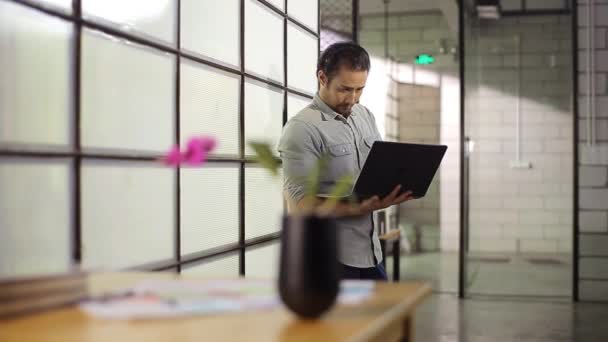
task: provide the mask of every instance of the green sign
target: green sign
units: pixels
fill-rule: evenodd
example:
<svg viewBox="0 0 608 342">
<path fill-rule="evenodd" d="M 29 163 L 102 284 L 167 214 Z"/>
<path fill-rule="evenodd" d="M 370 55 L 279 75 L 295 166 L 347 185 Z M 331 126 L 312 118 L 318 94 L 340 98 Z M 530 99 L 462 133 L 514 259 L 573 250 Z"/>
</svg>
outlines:
<svg viewBox="0 0 608 342">
<path fill-rule="evenodd" d="M 431 55 L 427 54 L 422 54 L 415 57 L 415 64 L 422 65 L 427 65 L 432 64 L 435 62 L 435 58 Z"/>
</svg>

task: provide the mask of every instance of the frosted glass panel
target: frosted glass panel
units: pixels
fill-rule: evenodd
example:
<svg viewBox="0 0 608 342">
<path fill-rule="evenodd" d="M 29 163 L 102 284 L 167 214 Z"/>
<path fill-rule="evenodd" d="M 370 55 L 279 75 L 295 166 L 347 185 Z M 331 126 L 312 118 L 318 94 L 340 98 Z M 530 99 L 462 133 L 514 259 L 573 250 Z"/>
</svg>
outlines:
<svg viewBox="0 0 608 342">
<path fill-rule="evenodd" d="M 6 158 L 0 158 L 0 277 L 66 271 L 70 265 L 71 237 L 71 208 L 70 183 L 71 165 L 69 160 L 45 160 Z"/>
<path fill-rule="evenodd" d="M 318 0 L 292 0 L 287 2 L 288 8 L 288 15 L 311 29 L 315 32 L 317 32 L 318 14 Z"/>
<path fill-rule="evenodd" d="M 83 161 L 81 179 L 83 262 L 84 267 L 99 267 L 122 268 L 162 260 L 170 259 L 174 257 L 175 207 L 175 173 L 173 169 L 158 167 L 150 163 L 136 162 L 121 162 Z"/>
<path fill-rule="evenodd" d="M 247 80 L 245 86 L 245 139 L 246 143 L 253 141 L 260 141 L 270 143 L 274 151 L 280 137 L 282 128 L 283 104 L 283 91 L 276 88 L 253 81 Z M 246 149 L 247 156 L 253 154 L 253 150 L 247 144 Z"/>
<path fill-rule="evenodd" d="M 279 258 L 279 248 L 280 244 L 277 242 L 266 246 L 249 249 L 246 250 L 245 259 L 245 273 L 246 277 L 261 278 L 275 278 L 278 276 Z"/>
<path fill-rule="evenodd" d="M 317 87 L 316 68 L 318 52 L 318 42 L 316 38 L 298 27 L 290 23 L 288 27 L 288 86 L 313 94 L 317 91 Z"/>
<path fill-rule="evenodd" d="M 267 7 L 255 0 L 245 0 L 245 67 L 247 71 L 262 77 L 272 79 L 282 84 L 284 80 L 283 55 L 283 19 L 277 14 Z"/>
<path fill-rule="evenodd" d="M 181 168 L 181 175 L 181 248 L 182 254 L 198 252 L 215 247 L 238 242 L 239 220 L 239 164 L 207 164 L 204 169 L 194 168 Z"/>
<path fill-rule="evenodd" d="M 280 230 L 283 208 L 282 188 L 281 184 L 282 174 L 276 180 L 263 168 L 255 166 L 247 166 L 245 174 L 245 238 L 248 239 L 276 232 Z"/>
<path fill-rule="evenodd" d="M 239 51 L 240 45 L 240 0 L 225 0 L 221 1 L 213 0 L 181 0 L 181 48 L 186 50 L 212 58 L 222 63 L 226 63 L 236 67 L 240 65 L 240 55 Z"/>
<path fill-rule="evenodd" d="M 44 7 L 48 7 L 60 9 L 64 12 L 72 13 L 72 0 L 30 0 L 31 2 L 38 3 L 44 6 Z"/>
<path fill-rule="evenodd" d="M 212 135 L 218 138 L 219 142 L 214 154 L 239 154 L 239 117 L 240 77 L 217 69 L 194 63 L 182 62 L 180 79 L 181 85 L 181 94 L 180 99 L 181 107 L 180 124 L 181 142 L 193 135 Z"/>
<path fill-rule="evenodd" d="M 84 30 L 82 52 L 82 138 L 83 146 L 88 147 L 132 149 L 155 151 L 164 150 L 174 142 L 174 87 L 174 76 L 175 64 L 174 57 L 149 49 L 114 39 L 94 31 Z"/>
<path fill-rule="evenodd" d="M 501 10 L 505 11 L 516 10 L 521 10 L 522 8 L 522 0 L 501 0 L 500 2 L 501 6 Z"/>
<path fill-rule="evenodd" d="M 526 10 L 533 10 L 554 9 L 565 9 L 566 7 L 566 2 L 563 0 L 527 0 L 526 3 Z"/>
<path fill-rule="evenodd" d="M 288 115 L 288 119 L 294 116 L 301 110 L 310 104 L 311 104 L 312 100 L 313 99 L 309 99 L 296 95 L 292 94 L 288 94 L 288 99 L 287 97 L 288 105 L 288 109 L 287 107 Z"/>
<path fill-rule="evenodd" d="M 219 258 L 203 262 L 203 263 L 191 266 L 189 265 L 183 267 L 181 272 L 182 274 L 209 277 L 231 278 L 235 278 L 239 276 L 239 254 L 231 254 L 233 255 L 219 257 Z"/>
<path fill-rule="evenodd" d="M 70 123 L 71 114 L 69 89 L 70 89 L 69 55 L 72 32 L 71 25 L 66 22 L 10 2 L 2 1 L 0 5 L 0 143 L 68 145 L 70 138 Z"/>
<path fill-rule="evenodd" d="M 284 11 L 285 7 L 285 0 L 267 0 L 267 2 L 274 6 L 282 11 Z"/>
<path fill-rule="evenodd" d="M 146 36 L 155 38 L 175 45 L 176 31 L 176 17 L 177 1 L 171 0 L 82 0 L 82 8 L 84 16 L 92 18 L 102 22 L 116 27 L 124 31 L 131 32 L 142 33 Z"/>
</svg>

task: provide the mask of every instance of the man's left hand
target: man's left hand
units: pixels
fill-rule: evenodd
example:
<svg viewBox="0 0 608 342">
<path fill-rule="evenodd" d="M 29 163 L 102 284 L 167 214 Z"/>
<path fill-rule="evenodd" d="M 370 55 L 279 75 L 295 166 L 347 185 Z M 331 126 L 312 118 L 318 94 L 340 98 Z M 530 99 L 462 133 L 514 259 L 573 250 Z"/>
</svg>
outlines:
<svg viewBox="0 0 608 342">
<path fill-rule="evenodd" d="M 377 196 L 372 197 L 369 206 L 372 211 L 381 210 L 389 207 L 395 205 L 414 199 L 412 191 L 407 191 L 399 196 L 398 194 L 401 189 L 401 185 L 397 185 L 390 194 L 385 197 L 381 199 Z"/>
</svg>

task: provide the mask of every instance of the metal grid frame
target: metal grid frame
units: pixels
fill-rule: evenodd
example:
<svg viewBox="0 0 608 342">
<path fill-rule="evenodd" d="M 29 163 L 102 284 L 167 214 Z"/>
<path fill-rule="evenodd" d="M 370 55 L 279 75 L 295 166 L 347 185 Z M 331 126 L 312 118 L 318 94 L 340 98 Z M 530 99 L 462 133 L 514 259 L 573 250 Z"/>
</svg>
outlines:
<svg viewBox="0 0 608 342">
<path fill-rule="evenodd" d="M 320 1 L 321 19 L 320 23 L 321 27 L 321 47 L 324 49 L 334 43 L 345 41 L 351 41 L 356 42 L 358 38 L 356 29 L 357 25 L 358 11 L 358 0 L 324 0 Z"/>
<path fill-rule="evenodd" d="M 81 184 L 81 160 L 97 159 L 102 160 L 156 162 L 162 155 L 148 152 L 126 151 L 83 150 L 81 144 L 81 76 L 82 28 L 88 28 L 144 46 L 174 55 L 176 64 L 174 83 L 175 99 L 175 130 L 174 142 L 179 144 L 180 132 L 180 64 L 182 58 L 223 71 L 240 76 L 239 111 L 239 156 L 213 155 L 208 158 L 209 162 L 239 164 L 239 228 L 238 242 L 181 256 L 180 183 L 180 167 L 175 170 L 175 206 L 174 257 L 169 260 L 159 260 L 127 268 L 134 270 L 161 271 L 166 270 L 181 271 L 182 265 L 198 263 L 235 252 L 239 252 L 239 275 L 245 275 L 245 249 L 278 240 L 280 236 L 280 232 L 245 240 L 245 165 L 257 163 L 252 159 L 245 156 L 245 126 L 244 88 L 247 78 L 283 90 L 283 106 L 282 125 L 287 122 L 287 102 L 289 93 L 312 99 L 313 95 L 290 87 L 287 82 L 287 28 L 288 22 L 295 25 L 317 39 L 317 55 L 319 50 L 320 32 L 319 0 L 317 0 L 317 32 L 312 30 L 287 13 L 287 0 L 284 0 L 284 12 L 277 8 L 265 0 L 252 0 L 261 3 L 269 10 L 283 18 L 283 59 L 284 71 L 283 84 L 245 72 L 245 0 L 240 0 L 239 18 L 240 28 L 240 66 L 236 68 L 226 66 L 205 58 L 182 50 L 180 45 L 181 33 L 181 0 L 176 0 L 176 39 L 175 46 L 139 35 L 126 32 L 106 24 L 82 16 L 82 0 L 72 0 L 72 13 L 67 13 L 54 7 L 25 0 L 0 0 L 11 2 L 72 23 L 73 29 L 70 55 L 73 62 L 71 66 L 71 107 L 73 111 L 72 124 L 72 141 L 65 149 L 51 148 L 47 146 L 18 147 L 0 144 L 0 157 L 35 158 L 68 158 L 72 161 L 71 194 L 72 218 L 71 235 L 71 261 L 78 264 L 82 259 Z"/>
<path fill-rule="evenodd" d="M 559 8 L 549 9 L 529 9 L 528 7 L 527 0 L 519 0 L 521 9 L 515 10 L 502 11 L 502 15 L 506 16 L 539 15 L 550 15 L 571 14 L 571 0 L 563 0 L 563 7 Z"/>
<path fill-rule="evenodd" d="M 578 5 L 574 1 L 570 7 L 571 0 L 567 0 L 568 8 L 571 8 L 572 61 L 572 93 L 573 129 L 573 197 L 572 201 L 573 213 L 572 223 L 573 227 L 572 244 L 572 300 L 577 303 L 580 299 L 579 286 L 580 274 L 578 261 L 580 257 L 579 240 L 580 229 L 579 222 L 579 213 L 580 209 L 579 202 L 579 158 L 580 154 L 579 147 L 579 122 L 580 114 L 578 98 L 579 94 L 578 69 L 579 64 L 578 41 Z"/>
</svg>

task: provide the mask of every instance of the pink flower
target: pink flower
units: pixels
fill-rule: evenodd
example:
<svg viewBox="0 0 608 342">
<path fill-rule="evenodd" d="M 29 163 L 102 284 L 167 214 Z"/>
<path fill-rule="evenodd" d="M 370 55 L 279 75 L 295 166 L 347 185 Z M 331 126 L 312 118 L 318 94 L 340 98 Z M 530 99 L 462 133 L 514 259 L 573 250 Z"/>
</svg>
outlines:
<svg viewBox="0 0 608 342">
<path fill-rule="evenodd" d="M 186 150 L 180 152 L 180 147 L 177 145 L 171 148 L 165 155 L 162 161 L 165 165 L 175 167 L 181 165 L 182 163 L 193 167 L 202 166 L 207 160 L 208 154 L 215 149 L 217 143 L 214 137 L 192 137 L 187 141 Z"/>
<path fill-rule="evenodd" d="M 177 166 L 179 165 L 181 161 L 182 156 L 181 158 L 180 150 L 178 145 L 176 145 L 167 152 L 165 156 L 162 160 L 165 165 L 170 166 Z"/>
</svg>

